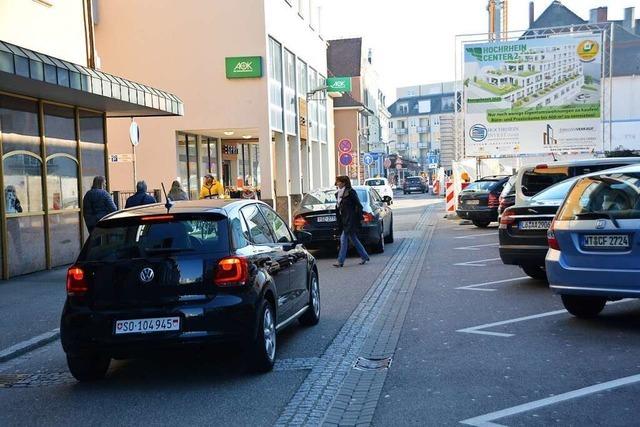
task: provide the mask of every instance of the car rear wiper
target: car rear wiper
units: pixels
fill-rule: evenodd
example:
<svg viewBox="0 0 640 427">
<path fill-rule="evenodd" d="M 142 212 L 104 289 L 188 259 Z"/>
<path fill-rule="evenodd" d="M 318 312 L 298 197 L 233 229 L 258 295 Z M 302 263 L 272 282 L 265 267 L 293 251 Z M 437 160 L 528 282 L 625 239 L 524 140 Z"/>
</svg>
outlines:
<svg viewBox="0 0 640 427">
<path fill-rule="evenodd" d="M 576 217 L 582 219 L 609 219 L 613 224 L 616 228 L 620 228 L 618 221 L 615 219 L 611 213 L 603 212 L 586 212 L 584 213 L 580 213 L 576 214 Z"/>
</svg>

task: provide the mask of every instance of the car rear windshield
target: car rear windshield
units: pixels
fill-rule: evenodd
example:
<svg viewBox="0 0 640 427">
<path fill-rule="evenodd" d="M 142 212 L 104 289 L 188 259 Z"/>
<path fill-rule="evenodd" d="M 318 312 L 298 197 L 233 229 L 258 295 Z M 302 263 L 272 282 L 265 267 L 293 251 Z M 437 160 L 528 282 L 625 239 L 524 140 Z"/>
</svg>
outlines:
<svg viewBox="0 0 640 427">
<path fill-rule="evenodd" d="M 364 183 L 369 186 L 384 186 L 385 184 L 384 180 L 380 179 L 376 179 L 372 180 L 369 180 Z"/>
<path fill-rule="evenodd" d="M 640 219 L 640 172 L 638 173 L 618 173 L 602 175 L 580 179 L 567 197 L 564 205 L 559 215 L 560 220 L 576 220 L 605 218 L 620 219 Z"/>
<path fill-rule="evenodd" d="M 548 188 L 533 196 L 531 200 L 540 202 L 544 201 L 555 200 L 563 200 L 566 196 L 569 191 L 576 180 L 574 179 L 567 179 Z"/>
<path fill-rule="evenodd" d="M 491 180 L 485 180 L 481 181 L 476 181 L 469 184 L 465 189 L 465 190 L 474 191 L 491 191 L 496 185 L 499 181 Z"/>
<path fill-rule="evenodd" d="M 336 205 L 336 196 L 337 190 L 327 190 L 325 191 L 317 191 L 306 194 L 302 199 L 301 206 L 307 208 L 313 208 L 320 205 Z M 363 189 L 355 189 L 360 201 L 363 202 L 367 202 L 367 191 Z"/>
<path fill-rule="evenodd" d="M 548 168 L 534 168 L 533 170 L 527 171 L 523 174 L 522 181 L 522 191 L 524 195 L 530 197 L 553 185 L 566 179 L 569 177 L 569 171 L 567 167 L 554 167 Z"/>
<path fill-rule="evenodd" d="M 83 260 L 88 261 L 110 261 L 161 256 L 171 256 L 179 253 L 198 254 L 207 254 L 229 250 L 229 243 L 226 218 L 221 216 L 201 218 L 197 217 L 178 218 L 174 217 L 163 219 L 158 216 L 137 218 L 124 221 L 108 221 L 95 228 L 87 242 L 83 251 Z"/>
<path fill-rule="evenodd" d="M 421 178 L 419 177 L 409 177 L 405 179 L 407 180 L 405 181 L 410 182 L 421 182 Z"/>
</svg>

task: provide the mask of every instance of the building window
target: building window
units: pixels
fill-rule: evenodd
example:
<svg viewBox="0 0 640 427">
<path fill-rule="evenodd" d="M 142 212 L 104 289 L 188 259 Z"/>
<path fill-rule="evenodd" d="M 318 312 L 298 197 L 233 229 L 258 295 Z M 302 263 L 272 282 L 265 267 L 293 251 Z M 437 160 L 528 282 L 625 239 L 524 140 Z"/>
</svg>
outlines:
<svg viewBox="0 0 640 427">
<path fill-rule="evenodd" d="M 178 171 L 178 176 L 184 190 L 188 189 L 189 176 L 188 169 L 188 161 L 187 152 L 186 135 L 182 134 L 178 134 L 177 139 L 177 149 Z"/>
<path fill-rule="evenodd" d="M 418 103 L 418 111 L 420 114 L 424 114 L 432 112 L 431 111 L 431 100 L 420 100 Z"/>
<path fill-rule="evenodd" d="M 297 78 L 297 84 L 298 96 L 305 99 L 308 92 L 308 77 L 307 64 L 299 59 L 298 59 L 296 64 L 297 70 L 296 76 Z"/>
<path fill-rule="evenodd" d="M 453 112 L 454 110 L 454 106 L 455 102 L 453 96 L 447 96 L 442 98 L 442 108 L 443 112 Z"/>
<path fill-rule="evenodd" d="M 78 184 L 78 166 L 77 161 L 63 154 L 59 154 L 52 157 L 47 160 L 47 184 L 48 194 L 47 201 L 49 210 L 57 211 L 60 210 L 79 209 Z"/>
<path fill-rule="evenodd" d="M 401 114 L 408 114 L 409 111 L 408 104 L 399 104 L 398 107 L 398 113 Z"/>
<path fill-rule="evenodd" d="M 187 153 L 189 178 L 188 183 L 188 192 L 192 201 L 198 199 L 199 193 L 199 185 L 197 165 L 197 154 L 196 135 L 186 135 Z"/>
<path fill-rule="evenodd" d="M 276 130 L 282 131 L 283 127 L 283 119 L 282 115 L 283 109 L 282 84 L 282 52 L 280 43 L 277 42 L 271 38 L 269 38 L 269 90 L 270 112 L 270 117 L 271 127 Z"/>
<path fill-rule="evenodd" d="M 284 94 L 284 100 L 286 124 L 286 130 L 288 134 L 295 135 L 297 134 L 297 122 L 296 118 L 297 109 L 295 92 L 296 80 L 296 69 L 295 58 L 293 54 L 287 50 L 284 50 L 284 57 L 285 85 Z"/>
<path fill-rule="evenodd" d="M 327 114 L 326 99 L 322 99 L 321 101 L 318 101 L 319 135 L 319 140 L 323 142 L 327 142 L 328 138 L 327 129 Z M 319 86 L 326 86 L 326 78 L 320 75 L 318 82 Z"/>
<path fill-rule="evenodd" d="M 4 172 L 5 198 L 5 208 L 7 214 L 13 214 L 43 212 L 42 181 L 42 163 L 39 157 L 29 154 L 21 153 L 7 156 L 3 161 Z"/>
<path fill-rule="evenodd" d="M 81 110 L 80 111 L 80 139 L 85 142 L 88 142 L 104 144 L 104 139 L 103 118 L 102 114 Z"/>
<path fill-rule="evenodd" d="M 52 154 L 65 153 L 75 158 L 77 154 L 77 147 L 75 125 L 75 114 L 73 109 L 54 105 L 44 104 L 44 123 L 46 151 L 47 156 L 51 156 Z"/>
<path fill-rule="evenodd" d="M 217 140 L 213 138 L 201 137 L 200 144 L 200 161 L 201 165 L 200 170 L 202 176 L 208 173 L 210 173 L 217 177 L 218 177 L 217 157 Z"/>
<path fill-rule="evenodd" d="M 3 154 L 7 154 L 16 150 L 22 150 L 31 152 L 40 156 L 40 144 L 38 114 L 38 107 L 37 102 L 18 98 L 0 95 L 0 131 L 2 135 Z"/>
<path fill-rule="evenodd" d="M 318 140 L 319 133 L 318 130 L 318 101 L 312 100 L 308 103 L 309 128 L 310 138 L 312 140 Z M 318 73 L 313 68 L 309 67 L 308 76 L 309 77 L 308 82 L 309 91 L 312 91 L 318 88 Z M 317 93 L 314 98 L 318 96 Z"/>
</svg>

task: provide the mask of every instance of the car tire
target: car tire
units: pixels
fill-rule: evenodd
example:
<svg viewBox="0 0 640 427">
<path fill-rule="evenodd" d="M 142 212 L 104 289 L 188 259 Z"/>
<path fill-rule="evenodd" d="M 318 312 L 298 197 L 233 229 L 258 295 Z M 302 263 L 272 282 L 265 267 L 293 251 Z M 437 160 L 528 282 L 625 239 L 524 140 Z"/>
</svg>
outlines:
<svg viewBox="0 0 640 427">
<path fill-rule="evenodd" d="M 567 311 L 573 315 L 580 318 L 592 318 L 597 316 L 604 308 L 606 304 L 606 298 L 602 297 L 571 295 L 561 295 L 563 304 Z"/>
<path fill-rule="evenodd" d="M 320 319 L 320 311 L 321 307 L 319 286 L 318 275 L 314 270 L 311 275 L 309 288 L 310 294 L 309 307 L 299 319 L 300 323 L 305 326 L 313 326 L 318 324 Z"/>
<path fill-rule="evenodd" d="M 250 344 L 248 349 L 249 353 L 249 367 L 253 372 L 264 373 L 272 370 L 275 362 L 276 348 L 275 312 L 270 302 L 263 299 L 259 312 L 259 318 L 256 336 Z"/>
<path fill-rule="evenodd" d="M 109 367 L 111 359 L 109 357 L 103 356 L 88 355 L 78 356 L 67 355 L 67 364 L 70 372 L 75 379 L 81 382 L 89 382 L 103 379 Z"/>
<path fill-rule="evenodd" d="M 393 222 L 393 217 L 392 215 L 390 222 L 390 229 L 389 233 L 385 238 L 384 242 L 387 243 L 393 243 L 394 241 Z"/>
<path fill-rule="evenodd" d="M 477 221 L 473 220 L 475 221 L 472 221 L 473 225 L 479 228 L 486 228 L 489 226 L 490 222 Z"/>
<path fill-rule="evenodd" d="M 547 281 L 547 276 L 544 267 L 535 265 L 522 265 L 520 266 L 524 273 L 532 278 L 538 280 Z"/>
<path fill-rule="evenodd" d="M 380 229 L 380 235 L 379 239 L 372 247 L 372 253 L 376 254 L 383 253 L 385 249 L 384 247 L 385 241 L 384 232 L 384 228 L 383 224 L 381 224 Z"/>
</svg>

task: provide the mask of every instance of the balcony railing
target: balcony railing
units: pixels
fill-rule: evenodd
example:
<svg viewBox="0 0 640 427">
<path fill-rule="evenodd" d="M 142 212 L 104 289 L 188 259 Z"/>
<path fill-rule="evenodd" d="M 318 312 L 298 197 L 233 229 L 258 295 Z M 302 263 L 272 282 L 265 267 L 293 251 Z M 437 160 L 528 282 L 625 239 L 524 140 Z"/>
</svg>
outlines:
<svg viewBox="0 0 640 427">
<path fill-rule="evenodd" d="M 429 143 L 427 142 L 419 142 L 418 144 L 418 148 L 421 149 L 428 149 L 429 147 Z"/>
<path fill-rule="evenodd" d="M 417 133 L 422 134 L 427 133 L 429 132 L 429 128 L 427 127 L 417 127 Z"/>
<path fill-rule="evenodd" d="M 406 128 L 396 128 L 395 131 L 396 135 L 406 135 L 408 133 L 408 129 Z"/>
<path fill-rule="evenodd" d="M 399 151 L 403 151 L 407 150 L 408 146 L 406 143 L 396 143 L 396 149 Z"/>
</svg>

